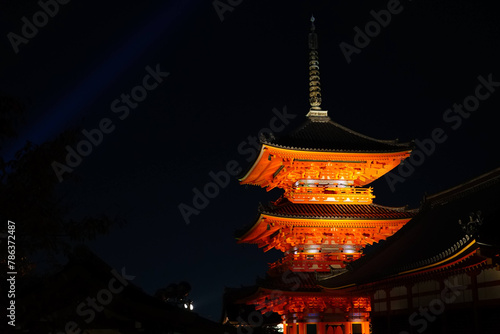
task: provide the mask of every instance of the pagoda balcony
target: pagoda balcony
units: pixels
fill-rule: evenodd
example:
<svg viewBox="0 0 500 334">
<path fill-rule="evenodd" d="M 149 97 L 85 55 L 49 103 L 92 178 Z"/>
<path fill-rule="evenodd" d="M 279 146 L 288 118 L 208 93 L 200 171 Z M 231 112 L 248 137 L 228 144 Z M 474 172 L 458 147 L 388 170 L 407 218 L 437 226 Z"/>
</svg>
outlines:
<svg viewBox="0 0 500 334">
<path fill-rule="evenodd" d="M 297 187 L 285 193 L 285 195 L 292 203 L 306 203 L 329 204 L 371 204 L 375 197 L 372 193 L 372 188 L 338 187 Z"/>
<path fill-rule="evenodd" d="M 310 272 L 314 271 L 319 272 L 331 272 L 332 268 L 345 268 L 345 262 L 349 262 L 357 259 L 361 256 L 361 252 L 353 252 L 351 253 L 308 253 L 288 254 L 276 262 L 269 264 L 269 269 L 273 271 L 284 272 L 288 269 L 294 271 Z"/>
</svg>

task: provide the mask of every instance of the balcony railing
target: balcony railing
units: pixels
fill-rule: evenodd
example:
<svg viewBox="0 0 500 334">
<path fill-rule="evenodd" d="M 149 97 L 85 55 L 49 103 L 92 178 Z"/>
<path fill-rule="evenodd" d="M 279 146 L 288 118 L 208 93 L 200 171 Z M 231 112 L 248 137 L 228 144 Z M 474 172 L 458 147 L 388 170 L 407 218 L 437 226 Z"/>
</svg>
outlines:
<svg viewBox="0 0 500 334">
<path fill-rule="evenodd" d="M 285 195 L 291 202 L 298 203 L 312 202 L 313 203 L 335 203 L 350 204 L 363 203 L 370 204 L 375 197 L 372 193 L 372 188 L 338 187 L 296 187 L 287 192 Z"/>
<path fill-rule="evenodd" d="M 285 271 L 289 269 L 293 271 L 306 271 L 329 272 L 331 271 L 331 266 L 337 265 L 344 269 L 345 265 L 344 262 L 347 262 L 358 259 L 362 254 L 358 252 L 349 254 L 345 253 L 315 253 L 313 254 L 309 253 L 289 254 L 277 261 L 269 264 L 270 269 L 273 269 L 281 271 Z"/>
</svg>

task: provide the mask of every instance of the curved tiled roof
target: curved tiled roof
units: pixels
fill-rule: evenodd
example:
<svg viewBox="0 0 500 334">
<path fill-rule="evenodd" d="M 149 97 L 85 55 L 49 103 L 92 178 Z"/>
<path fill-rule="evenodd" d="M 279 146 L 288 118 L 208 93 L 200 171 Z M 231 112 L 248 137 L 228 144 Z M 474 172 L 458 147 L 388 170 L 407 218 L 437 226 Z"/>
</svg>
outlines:
<svg viewBox="0 0 500 334">
<path fill-rule="evenodd" d="M 341 152 L 398 152 L 412 149 L 413 143 L 400 143 L 396 140 L 379 140 L 356 132 L 332 121 L 329 117 L 310 117 L 298 129 L 291 133 L 283 136 L 277 139 L 272 138 L 264 141 L 266 144 L 278 147 L 296 149 Z"/>
<path fill-rule="evenodd" d="M 320 285 L 329 288 L 340 288 L 349 284 L 356 284 L 360 285 L 390 279 L 398 279 L 410 275 L 417 275 L 424 274 L 428 271 L 458 270 L 484 264 L 488 257 L 498 259 L 500 239 L 496 222 L 500 216 L 499 197 L 497 186 L 500 179 L 500 168 L 478 178 L 432 196 L 427 197 L 418 214 L 388 240 L 366 255 L 351 263 L 351 271 L 343 275 L 326 279 Z M 464 234 L 464 224 L 459 224 L 459 220 L 466 222 L 475 217 L 479 217 L 481 211 L 481 220 L 485 220 L 480 229 L 472 234 Z"/>
<path fill-rule="evenodd" d="M 392 219 L 411 218 L 416 214 L 416 210 L 408 210 L 404 207 L 389 207 L 373 204 L 296 204 L 284 199 L 282 199 L 276 202 L 261 206 L 260 211 L 263 214 L 282 217 L 299 218 L 313 218 L 358 219 Z"/>
<path fill-rule="evenodd" d="M 432 265 L 444 261 L 453 255 L 459 252 L 465 247 L 470 246 L 469 241 L 473 240 L 469 237 L 471 236 L 467 235 L 461 239 L 454 244 L 452 246 L 433 256 L 428 258 L 419 260 L 412 263 L 402 265 L 394 269 L 394 272 L 405 272 L 415 270 L 422 267 Z"/>
</svg>

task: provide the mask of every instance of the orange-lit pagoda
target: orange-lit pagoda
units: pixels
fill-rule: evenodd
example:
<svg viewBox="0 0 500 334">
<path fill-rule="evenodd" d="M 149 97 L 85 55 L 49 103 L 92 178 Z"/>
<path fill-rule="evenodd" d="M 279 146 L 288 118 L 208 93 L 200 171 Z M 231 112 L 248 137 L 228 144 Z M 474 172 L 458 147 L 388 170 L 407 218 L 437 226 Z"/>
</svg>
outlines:
<svg viewBox="0 0 500 334">
<path fill-rule="evenodd" d="M 256 244 L 265 251 L 274 248 L 283 252 L 283 258 L 270 266 L 268 279 L 261 283 L 256 292 L 240 301 L 255 305 L 263 312 L 274 312 L 281 315 L 285 332 L 291 334 L 320 333 L 369 333 L 369 316 L 371 302 L 369 296 L 325 291 L 316 284 L 317 274 L 334 276 L 345 272 L 349 263 L 361 256 L 363 247 L 383 240 L 392 235 L 410 220 L 414 213 L 403 208 L 385 207 L 372 203 L 374 196 L 369 184 L 400 164 L 411 153 L 411 144 L 394 141 L 379 140 L 363 135 L 334 122 L 322 108 L 317 39 L 313 17 L 309 39 L 309 83 L 310 109 L 303 124 L 295 131 L 288 135 L 272 141 L 262 141 L 260 153 L 248 172 L 240 180 L 241 184 L 257 185 L 268 190 L 278 187 L 285 190 L 284 195 L 275 202 L 261 208 L 259 218 L 250 228 L 239 235 L 238 242 Z"/>
<path fill-rule="evenodd" d="M 419 210 L 381 206 L 373 203 L 374 194 L 369 184 L 400 164 L 411 152 L 412 144 L 373 139 L 335 123 L 321 107 L 321 95 L 317 37 L 313 17 L 309 37 L 309 74 L 310 108 L 305 121 L 298 129 L 278 139 L 262 139 L 260 153 L 249 170 L 240 179 L 241 184 L 257 185 L 268 190 L 278 187 L 284 190 L 284 195 L 275 202 L 260 206 L 258 220 L 237 234 L 237 242 L 255 244 L 267 251 L 273 248 L 283 252 L 283 258 L 270 265 L 266 278 L 258 280 L 256 286 L 225 290 L 223 321 L 234 325 L 244 334 L 265 323 L 274 324 L 280 321 L 285 334 L 310 334 L 429 333 L 497 333 L 500 302 L 500 236 L 497 229 L 500 218 L 500 194 L 497 190 L 500 183 L 500 168 L 438 194 L 426 197 Z"/>
</svg>

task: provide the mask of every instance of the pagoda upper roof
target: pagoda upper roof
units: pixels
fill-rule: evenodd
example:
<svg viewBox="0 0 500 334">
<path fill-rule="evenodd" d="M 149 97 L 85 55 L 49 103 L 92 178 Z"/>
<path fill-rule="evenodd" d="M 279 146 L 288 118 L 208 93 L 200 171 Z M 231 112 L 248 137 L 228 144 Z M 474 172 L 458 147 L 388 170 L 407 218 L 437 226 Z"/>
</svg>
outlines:
<svg viewBox="0 0 500 334">
<path fill-rule="evenodd" d="M 500 237 L 496 223 L 500 216 L 498 185 L 500 181 L 500 168 L 477 178 L 437 194 L 427 197 L 418 214 L 394 235 L 385 241 L 366 249 L 366 255 L 351 263 L 349 272 L 338 276 L 324 279 L 318 283 L 325 288 L 336 289 L 354 285 L 369 284 L 391 279 L 401 279 L 409 275 L 422 275 L 433 272 L 485 265 L 492 257 L 499 261 L 498 255 L 500 251 Z M 464 232 L 463 228 L 458 221 L 467 222 L 480 218 L 483 223 L 478 232 Z"/>
<path fill-rule="evenodd" d="M 291 202 L 285 198 L 280 198 L 278 201 L 264 205 L 259 208 L 260 213 L 272 216 L 294 218 L 303 218 L 342 219 L 372 219 L 376 220 L 381 219 L 397 219 L 413 217 L 416 213 L 416 210 L 408 210 L 407 207 L 390 207 L 373 204 L 296 204 Z"/>
<path fill-rule="evenodd" d="M 380 140 L 359 133 L 341 125 L 333 121 L 327 116 L 309 116 L 306 120 L 299 128 L 292 132 L 276 139 L 272 137 L 261 141 L 265 144 L 288 149 L 319 151 L 336 152 L 347 152 L 370 153 L 378 152 L 382 153 L 387 152 L 398 152 L 411 150 L 413 146 L 412 142 L 400 143 L 396 140 Z"/>
</svg>

